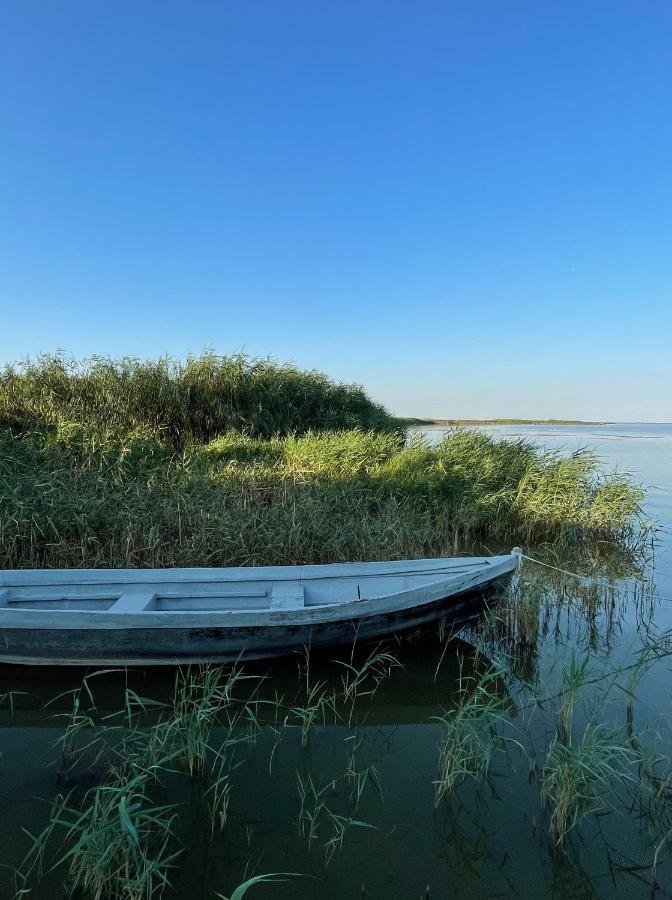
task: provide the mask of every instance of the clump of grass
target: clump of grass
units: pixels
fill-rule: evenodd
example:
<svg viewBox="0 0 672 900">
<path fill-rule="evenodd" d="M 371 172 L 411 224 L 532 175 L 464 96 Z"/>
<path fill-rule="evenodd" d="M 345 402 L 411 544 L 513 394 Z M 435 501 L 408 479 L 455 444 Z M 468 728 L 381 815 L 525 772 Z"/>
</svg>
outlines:
<svg viewBox="0 0 672 900">
<path fill-rule="evenodd" d="M 0 709 L 5 705 L 10 709 L 10 714 L 12 721 L 14 717 L 15 704 L 18 697 L 25 696 L 26 692 L 15 690 L 11 690 L 0 695 Z"/>
<path fill-rule="evenodd" d="M 461 679 L 456 704 L 436 719 L 441 725 L 438 766 L 440 774 L 435 782 L 435 805 L 438 806 L 443 798 L 454 791 L 459 784 L 468 779 L 481 783 L 489 773 L 494 755 L 505 748 L 513 739 L 504 737 L 499 729 L 509 723 L 506 711 L 510 703 L 502 690 L 501 672 L 494 666 L 476 678 Z"/>
<path fill-rule="evenodd" d="M 356 733 L 345 739 L 344 743 L 350 743 L 346 756 L 345 780 L 352 786 L 350 798 L 355 810 L 359 807 L 362 797 L 367 786 L 371 786 L 382 801 L 383 797 L 383 790 L 377 766 L 373 762 L 365 765 L 360 765 L 357 756 L 363 741 Z"/>
<path fill-rule="evenodd" d="M 569 832 L 583 821 L 586 817 L 607 807 L 616 788 L 635 780 L 629 771 L 639 761 L 636 752 L 621 740 L 619 733 L 599 723 L 589 723 L 579 741 L 566 743 L 556 739 L 548 750 L 541 780 L 542 801 L 551 808 L 550 833 L 559 846 L 563 845 Z"/>
<path fill-rule="evenodd" d="M 320 787 L 316 786 L 310 774 L 303 776 L 297 771 L 297 779 L 300 804 L 298 823 L 299 833 L 307 838 L 309 844 L 316 840 L 321 832 L 325 831 L 325 839 L 323 843 L 326 865 L 330 862 L 336 852 L 342 849 L 348 829 L 354 828 L 374 828 L 371 824 L 337 812 L 329 803 L 329 795 L 336 793 L 336 782 L 332 781 Z"/>
<path fill-rule="evenodd" d="M 179 672 L 176 678 L 174 695 L 169 717 L 157 728 L 158 742 L 164 753 L 169 754 L 177 759 L 191 775 L 201 772 L 204 768 L 210 747 L 211 730 L 217 719 L 231 704 L 234 690 L 239 682 L 249 680 L 253 676 L 245 675 L 237 666 L 230 669 L 207 665 L 195 670 L 189 669 Z"/>
<path fill-rule="evenodd" d="M 572 738 L 572 728 L 575 706 L 578 693 L 590 677 L 590 658 L 588 654 L 584 655 L 582 659 L 577 658 L 575 650 L 573 648 L 569 663 L 562 671 L 562 698 L 556 721 L 556 733 L 558 742 L 564 745 L 569 745 Z"/>
<path fill-rule="evenodd" d="M 342 684 L 341 698 L 344 704 L 348 705 L 352 708 L 358 699 L 364 697 L 372 699 L 379 686 L 390 674 L 393 668 L 400 666 L 400 662 L 390 651 L 385 649 L 383 645 L 374 646 L 368 653 L 361 662 L 357 658 L 357 643 L 353 642 L 349 661 L 337 659 L 336 663 L 343 668 L 341 680 Z"/>
<path fill-rule="evenodd" d="M 20 872 L 24 881 L 44 877 L 46 856 L 54 857 L 54 841 L 60 846 L 48 871 L 66 865 L 72 888 L 95 900 L 147 900 L 168 888 L 170 871 L 181 851 L 174 828 L 179 808 L 162 800 L 166 776 L 205 779 L 208 785 L 206 792 L 213 827 L 223 828 L 226 823 L 234 749 L 248 741 L 248 711 L 255 697 L 234 698 L 234 691 L 242 681 L 258 679 L 234 667 L 203 666 L 177 673 L 173 697 L 169 703 L 142 697 L 126 687 L 124 708 L 101 719 L 96 709 L 92 681 L 99 672 L 85 678 L 81 687 L 72 692 L 72 708 L 64 731 L 62 776 L 73 789 L 53 802 L 48 825 L 34 839 Z M 87 767 L 89 777 L 84 790 L 76 777 L 78 765 Z M 215 722 L 224 730 L 215 744 L 211 738 Z"/>
<path fill-rule="evenodd" d="M 142 900 L 161 894 L 169 885 L 169 874 L 180 852 L 174 849 L 173 823 L 178 815 L 174 806 L 158 804 L 152 794 L 153 779 L 132 759 L 127 759 L 112 770 L 106 783 L 89 790 L 84 807 L 79 809 L 69 796 L 59 795 L 53 803 L 48 827 L 33 840 L 33 844 L 22 869 L 27 879 L 35 870 L 40 878 L 44 876 L 44 857 L 52 837 L 60 836 L 62 849 L 48 871 L 67 865 L 72 886 L 95 900 L 114 898 L 121 900 Z"/>
<path fill-rule="evenodd" d="M 308 746 L 311 730 L 319 724 L 325 725 L 327 713 L 336 718 L 336 699 L 333 691 L 328 691 L 326 682 L 320 681 L 308 685 L 305 703 L 301 705 L 293 705 L 286 716 L 284 724 L 286 728 L 294 720 L 298 720 L 301 730 L 301 744 L 304 749 Z"/>
</svg>

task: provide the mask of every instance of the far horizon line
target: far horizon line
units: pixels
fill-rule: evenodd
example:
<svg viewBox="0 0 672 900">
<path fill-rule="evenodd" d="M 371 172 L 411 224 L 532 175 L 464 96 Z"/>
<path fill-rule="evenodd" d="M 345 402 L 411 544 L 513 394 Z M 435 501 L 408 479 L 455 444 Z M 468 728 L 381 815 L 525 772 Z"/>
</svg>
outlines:
<svg viewBox="0 0 672 900">
<path fill-rule="evenodd" d="M 395 417 L 406 422 L 422 425 L 569 425 L 588 425 L 597 426 L 620 425 L 672 425 L 672 421 L 652 420 L 621 420 L 611 419 L 597 420 L 550 418 L 497 417 L 487 418 L 443 418 L 396 415 Z"/>
</svg>

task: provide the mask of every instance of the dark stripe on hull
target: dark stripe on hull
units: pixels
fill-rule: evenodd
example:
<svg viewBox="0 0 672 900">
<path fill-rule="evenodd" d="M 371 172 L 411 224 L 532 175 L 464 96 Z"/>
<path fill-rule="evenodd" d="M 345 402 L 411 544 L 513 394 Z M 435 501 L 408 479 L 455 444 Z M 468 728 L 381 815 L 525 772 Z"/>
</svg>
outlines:
<svg viewBox="0 0 672 900">
<path fill-rule="evenodd" d="M 241 658 L 258 659 L 282 656 L 301 650 L 307 645 L 314 649 L 379 639 L 423 627 L 443 617 L 448 624 L 459 625 L 481 612 L 486 599 L 505 587 L 512 577 L 509 573 L 482 587 L 401 611 L 334 622 L 285 626 L 237 628 L 185 628 L 71 629 L 4 629 L 0 635 L 0 663 L 43 665 L 164 665 L 206 662 L 230 662 Z"/>
</svg>

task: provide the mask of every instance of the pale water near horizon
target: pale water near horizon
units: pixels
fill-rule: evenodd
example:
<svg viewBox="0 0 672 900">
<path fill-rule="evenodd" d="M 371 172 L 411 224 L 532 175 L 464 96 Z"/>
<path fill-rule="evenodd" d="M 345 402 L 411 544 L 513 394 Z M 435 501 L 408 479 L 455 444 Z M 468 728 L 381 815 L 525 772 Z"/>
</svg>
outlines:
<svg viewBox="0 0 672 900">
<path fill-rule="evenodd" d="M 187 850 L 173 876 L 175 896 L 183 900 L 227 895 L 252 872 L 300 872 L 311 877 L 253 887 L 250 897 L 262 900 L 344 900 L 435 900 L 447 898 L 660 898 L 672 896 L 670 845 L 663 848 L 655 877 L 650 867 L 661 830 L 653 824 L 647 805 L 626 790 L 619 810 L 588 819 L 569 841 L 566 852 L 558 852 L 548 837 L 548 810 L 543 809 L 536 775 L 555 730 L 555 707 L 544 703 L 528 721 L 521 710 L 533 692 L 548 697 L 561 685 L 561 669 L 575 657 L 589 657 L 591 670 L 599 675 L 631 661 L 644 642 L 672 626 L 672 425 L 622 424 L 614 426 L 490 426 L 487 431 L 506 438 L 523 437 L 551 450 L 595 449 L 607 471 L 618 467 L 649 487 L 646 512 L 660 523 L 654 570 L 646 586 L 629 579 L 593 599 L 574 597 L 569 584 L 550 594 L 512 645 L 505 632 L 495 634 L 493 653 L 502 645 L 513 654 L 505 685 L 519 713 L 511 716 L 509 736 L 530 747 L 523 754 L 512 744 L 509 756 L 497 758 L 492 779 L 478 788 L 467 782 L 435 808 L 434 793 L 441 728 L 434 719 L 453 702 L 462 654 L 468 672 L 480 625 L 467 629 L 449 653 L 432 639 L 397 648 L 401 667 L 379 687 L 367 718 L 353 731 L 344 723 L 316 728 L 305 748 L 296 729 L 273 750 L 275 733 L 262 734 L 250 759 L 234 773 L 229 818 L 223 834 L 211 830 L 200 780 L 177 783 L 170 799 L 182 803 L 178 829 Z M 14 715 L 6 708 L 0 721 L 0 840 L 4 849 L 0 874 L 0 898 L 11 897 L 11 867 L 18 865 L 28 845 L 22 826 L 34 832 L 45 825 L 48 803 L 64 786 L 55 779 L 53 762 L 59 758 L 54 743 L 62 728 L 53 712 L 19 697 Z M 344 814 L 349 790 L 342 776 L 349 749 L 357 745 L 360 766 L 375 765 L 381 791 L 369 782 L 353 817 L 372 827 L 351 826 L 327 866 L 324 845 L 331 833 L 324 819 L 313 842 L 299 832 L 297 771 L 306 785 L 308 774 L 330 806 Z M 670 657 L 656 662 L 638 685 L 633 728 L 663 756 L 669 757 L 672 742 Z M 583 690 L 576 714 L 576 729 L 592 717 L 625 730 L 627 696 L 621 688 L 606 688 L 607 679 Z M 41 701 L 76 684 L 73 673 L 0 668 L 0 693 L 20 688 Z M 134 675 L 132 684 L 139 693 L 169 691 L 174 673 L 162 670 Z M 274 664 L 269 670 L 272 689 L 289 694 L 296 690 L 296 662 Z M 53 877 L 30 895 L 41 899 L 66 897 L 61 877 Z M 118 703 L 119 685 L 103 688 L 101 702 Z M 422 429 L 431 440 L 439 440 L 445 428 Z"/>
</svg>

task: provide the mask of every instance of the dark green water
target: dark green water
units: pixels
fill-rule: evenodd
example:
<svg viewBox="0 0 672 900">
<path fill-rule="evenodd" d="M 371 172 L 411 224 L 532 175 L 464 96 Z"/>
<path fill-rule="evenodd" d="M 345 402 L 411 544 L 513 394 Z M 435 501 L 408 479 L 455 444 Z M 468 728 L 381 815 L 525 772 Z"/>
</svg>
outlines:
<svg viewBox="0 0 672 900">
<path fill-rule="evenodd" d="M 212 829 L 208 810 L 207 779 L 177 775 L 167 780 L 167 798 L 180 804 L 176 830 L 185 850 L 173 874 L 174 896 L 185 898 L 228 896 L 238 883 L 256 872 L 294 872 L 310 876 L 252 888 L 251 898 L 319 898 L 572 897 L 668 897 L 672 889 L 671 843 L 662 848 L 655 875 L 651 868 L 654 852 L 672 822 L 632 785 L 612 792 L 608 809 L 585 820 L 560 853 L 548 835 L 549 811 L 542 806 L 537 771 L 555 732 L 556 700 L 530 706 L 532 693 L 548 697 L 562 686 L 562 671 L 572 658 L 588 658 L 595 682 L 582 688 L 577 698 L 574 728 L 577 735 L 589 720 L 607 721 L 625 733 L 628 677 L 599 677 L 631 663 L 642 646 L 672 626 L 672 426 L 627 426 L 592 428 L 496 428 L 498 434 L 526 434 L 548 447 L 595 446 L 608 468 L 619 466 L 651 486 L 648 511 L 663 525 L 649 581 L 642 585 L 628 578 L 600 591 L 575 591 L 569 582 L 549 583 L 537 607 L 528 601 L 529 614 L 497 627 L 474 624 L 446 645 L 436 634 L 392 648 L 399 663 L 379 685 L 374 696 L 312 728 L 304 747 L 297 726 L 278 731 L 267 717 L 252 748 L 242 754 L 233 776 L 228 819 L 223 832 Z M 60 791 L 86 788 L 86 772 L 77 772 L 73 784 L 58 777 L 61 752 L 57 743 L 71 698 L 66 697 L 44 710 L 45 701 L 78 685 L 76 672 L 0 668 L 0 691 L 21 690 L 13 708 L 0 709 L 0 844 L 3 848 L 0 873 L 0 898 L 13 896 L 12 868 L 19 865 L 30 842 L 21 829 L 37 832 L 47 822 L 49 801 Z M 520 742 L 494 757 L 490 776 L 481 784 L 466 782 L 436 807 L 435 794 L 441 726 L 432 719 L 454 703 L 460 678 L 476 671 L 475 643 L 493 657 L 509 660 L 499 691 L 508 699 L 504 733 Z M 639 738 L 665 758 L 672 747 L 670 656 L 651 664 L 637 686 L 632 725 Z M 334 831 L 323 812 L 312 842 L 300 829 L 300 784 L 312 783 L 331 811 L 367 824 L 350 826 L 332 855 L 326 845 Z M 284 695 L 285 706 L 302 702 L 297 659 L 249 670 L 267 676 L 262 696 Z M 134 673 L 129 683 L 139 694 L 168 698 L 175 673 L 159 670 Z M 120 705 L 126 676 L 108 675 L 96 679 L 95 696 L 100 715 Z M 357 770 L 376 767 L 356 806 L 346 773 L 353 750 Z M 340 688 L 343 667 L 315 659 L 310 678 Z M 60 871 L 32 890 L 30 897 L 67 897 Z M 531 565 L 522 575 L 538 584 L 538 574 Z"/>
</svg>

